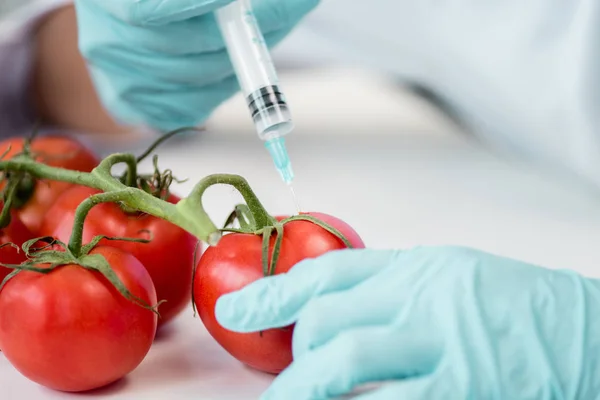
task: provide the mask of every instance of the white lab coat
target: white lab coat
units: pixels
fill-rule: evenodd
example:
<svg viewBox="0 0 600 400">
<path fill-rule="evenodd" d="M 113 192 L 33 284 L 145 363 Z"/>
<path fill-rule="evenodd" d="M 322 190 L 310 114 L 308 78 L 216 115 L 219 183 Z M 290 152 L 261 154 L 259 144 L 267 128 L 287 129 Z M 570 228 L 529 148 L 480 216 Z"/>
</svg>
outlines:
<svg viewBox="0 0 600 400">
<path fill-rule="evenodd" d="M 600 57 L 600 3 L 596 0 L 532 0 L 525 2 L 518 0 L 440 0 L 436 1 L 380 0 L 359 1 L 337 0 L 323 0 L 322 4 L 274 51 L 277 62 L 299 66 L 332 63 L 354 64 L 379 70 L 403 81 L 421 85 L 436 93 L 463 121 L 471 132 L 490 143 L 569 170 L 600 186 L 600 87 L 598 79 Z M 58 0 L 37 0 L 38 8 Z M 10 115 L 3 108 L 0 100 L 0 115 Z M 0 44 L 0 70 L 2 60 Z"/>
<path fill-rule="evenodd" d="M 311 62 L 336 60 L 361 64 L 396 75 L 401 79 L 418 83 L 437 93 L 463 120 L 472 132 L 490 143 L 570 170 L 600 185 L 600 4 L 598 0 L 494 0 L 440 0 L 436 1 L 380 0 L 361 1 L 325 0 L 321 5 L 280 48 L 278 54 L 287 58 L 296 57 L 298 62 L 314 52 Z"/>
</svg>

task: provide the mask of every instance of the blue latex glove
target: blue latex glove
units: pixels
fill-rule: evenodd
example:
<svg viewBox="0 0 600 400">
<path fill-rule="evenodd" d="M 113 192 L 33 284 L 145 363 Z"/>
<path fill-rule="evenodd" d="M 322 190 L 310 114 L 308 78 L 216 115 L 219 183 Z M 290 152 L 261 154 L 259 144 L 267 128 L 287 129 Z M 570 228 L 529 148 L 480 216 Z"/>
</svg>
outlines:
<svg viewBox="0 0 600 400">
<path fill-rule="evenodd" d="M 296 323 L 293 340 L 294 362 L 274 382 L 261 399 L 311 400 L 330 399 L 348 393 L 361 384 L 392 380 L 356 397 L 361 400 L 434 399 L 593 399 L 600 393 L 600 283 L 569 271 L 550 270 L 471 249 L 452 247 L 421 247 L 408 251 L 347 250 L 331 253 L 316 259 L 300 262 L 288 274 L 262 279 L 237 292 L 221 297 L 216 306 L 217 320 L 228 329 L 243 332 L 257 331 Z"/>
<path fill-rule="evenodd" d="M 158 130 L 168 131 L 183 127 L 196 126 L 204 121 L 216 107 L 233 95 L 239 88 L 213 13 L 215 9 L 227 4 L 232 0 L 75 0 L 78 20 L 80 50 L 88 62 L 93 80 L 104 106 L 120 121 L 128 124 L 145 125 Z M 253 5 L 255 14 L 268 46 L 275 45 L 317 4 L 319 0 L 254 0 Z"/>
</svg>

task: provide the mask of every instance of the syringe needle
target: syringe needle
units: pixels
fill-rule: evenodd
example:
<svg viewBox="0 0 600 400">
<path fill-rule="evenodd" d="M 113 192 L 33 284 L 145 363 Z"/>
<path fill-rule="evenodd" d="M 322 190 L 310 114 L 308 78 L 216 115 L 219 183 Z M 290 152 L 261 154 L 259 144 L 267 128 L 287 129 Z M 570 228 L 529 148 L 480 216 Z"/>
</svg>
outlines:
<svg viewBox="0 0 600 400">
<path fill-rule="evenodd" d="M 296 209 L 296 210 L 299 215 L 301 213 L 301 209 L 300 204 L 297 197 L 292 185 L 290 183 L 288 186 L 290 190 L 292 196 Z"/>
</svg>

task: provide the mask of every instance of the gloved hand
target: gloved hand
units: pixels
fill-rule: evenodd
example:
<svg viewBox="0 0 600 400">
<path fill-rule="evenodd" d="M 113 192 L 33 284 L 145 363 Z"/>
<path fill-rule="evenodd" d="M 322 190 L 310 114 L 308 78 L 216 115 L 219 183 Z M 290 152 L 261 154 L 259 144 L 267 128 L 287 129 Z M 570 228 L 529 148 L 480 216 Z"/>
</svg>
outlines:
<svg viewBox="0 0 600 400">
<path fill-rule="evenodd" d="M 600 283 L 569 271 L 550 270 L 471 249 L 454 247 L 420 247 L 407 251 L 343 250 L 299 263 L 287 274 L 264 278 L 237 292 L 221 297 L 216 306 L 217 319 L 226 328 L 242 332 L 257 331 L 296 323 L 293 340 L 294 361 L 274 382 L 261 399 L 311 400 L 330 399 L 349 393 L 357 386 L 371 382 L 392 381 L 356 397 L 361 400 L 434 399 L 593 399 L 600 393 L 600 376 L 597 369 L 600 357 Z"/>
<path fill-rule="evenodd" d="M 75 0 L 78 22 L 80 50 L 87 61 L 100 98 L 107 110 L 123 123 L 145 125 L 158 130 L 167 131 L 200 124 L 223 102 L 233 95 L 239 88 L 218 27 L 213 11 L 231 2 L 231 0 Z M 255 0 L 253 4 L 255 15 L 268 45 L 273 46 L 286 36 L 305 14 L 315 7 L 319 0 Z"/>
</svg>

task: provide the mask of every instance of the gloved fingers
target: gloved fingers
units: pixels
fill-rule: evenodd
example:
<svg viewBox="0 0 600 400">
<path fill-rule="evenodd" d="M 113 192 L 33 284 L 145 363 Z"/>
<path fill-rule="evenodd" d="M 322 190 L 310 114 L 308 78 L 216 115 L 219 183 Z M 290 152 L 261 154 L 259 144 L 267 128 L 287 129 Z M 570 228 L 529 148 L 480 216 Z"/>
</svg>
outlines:
<svg viewBox="0 0 600 400">
<path fill-rule="evenodd" d="M 224 50 L 212 53 L 197 54 L 186 56 L 171 56 L 154 53 L 147 53 L 136 50 L 119 50 L 113 49 L 110 53 L 104 50 L 103 57 L 94 57 L 94 50 L 86 51 L 86 56 L 91 56 L 89 66 L 94 71 L 102 70 L 104 74 L 110 74 L 115 81 L 122 81 L 120 88 L 123 93 L 138 89 L 146 91 L 151 91 L 155 88 L 162 91 L 167 90 L 176 90 L 182 86 L 189 86 L 198 89 L 202 87 L 222 80 L 233 75 L 233 70 L 227 54 Z"/>
<path fill-rule="evenodd" d="M 133 26 L 106 13 L 103 9 L 103 4 L 96 1 L 82 0 L 86 3 L 78 3 L 76 10 L 78 20 L 84 25 L 79 28 L 79 43 L 85 56 L 90 50 L 98 48 L 104 51 L 115 49 L 134 49 L 140 52 L 153 53 L 168 55 L 187 55 L 224 50 L 225 46 L 218 26 L 215 20 L 214 14 L 210 13 L 176 23 L 157 26 Z M 105 29 L 108 23 L 111 29 Z"/>
<path fill-rule="evenodd" d="M 118 120 L 128 124 L 149 126 L 164 133 L 184 127 L 197 126 L 205 121 L 212 111 L 236 92 L 239 88 L 236 78 L 232 76 L 221 81 L 201 88 L 181 86 L 172 90 L 152 92 L 148 87 L 139 87 L 134 90 L 128 91 L 123 97 L 119 92 L 114 98 L 106 100 Z"/>
<path fill-rule="evenodd" d="M 367 326 L 390 325 L 399 310 L 398 297 L 394 291 L 391 297 L 386 293 L 381 297 L 382 292 L 376 293 L 372 291 L 364 296 L 354 296 L 357 286 L 347 291 L 331 293 L 311 300 L 301 311 L 294 327 L 293 342 L 293 353 L 295 358 L 299 358 L 313 349 L 322 345 L 347 330 Z"/>
<path fill-rule="evenodd" d="M 362 326 L 396 324 L 400 326 L 408 325 L 423 332 L 437 332 L 433 324 L 435 320 L 433 315 L 429 297 L 421 294 L 429 288 L 429 283 L 436 270 L 423 267 L 410 261 L 410 251 L 397 253 L 390 267 L 344 291 L 331 293 L 312 299 L 299 313 L 294 330 L 293 344 L 294 356 L 298 357 L 310 350 L 321 345 L 346 330 Z M 430 317 L 423 317 L 428 312 Z"/>
<path fill-rule="evenodd" d="M 263 34 L 270 32 L 281 30 L 288 30 L 297 24 L 301 19 L 315 8 L 319 4 L 319 0 L 253 0 L 252 4 L 254 13 L 260 29 Z"/>
<path fill-rule="evenodd" d="M 240 89 L 227 54 L 224 50 L 217 52 L 193 55 L 172 57 L 158 55 L 140 54 L 136 51 L 113 48 L 109 50 L 99 45 L 98 50 L 105 52 L 100 56 L 92 58 L 93 62 L 90 66 L 91 74 L 98 88 L 99 95 L 104 105 L 117 119 L 130 124 L 141 124 L 164 131 L 193 125 L 204 121 L 213 110 Z M 266 36 L 267 43 L 273 44 L 281 40 L 288 32 L 278 31 Z"/>
<path fill-rule="evenodd" d="M 117 23 L 103 35 L 95 35 L 94 28 L 102 29 L 102 27 L 89 27 L 81 32 L 80 41 L 80 52 L 89 60 L 93 67 L 115 75 L 116 80 L 119 76 L 126 77 L 130 85 L 140 82 L 140 77 L 151 76 L 152 82 L 142 83 L 148 90 L 158 84 L 162 86 L 166 84 L 202 86 L 220 81 L 233 74 L 232 65 L 215 23 L 197 24 L 201 31 L 198 35 L 190 34 L 192 30 L 191 24 L 169 26 L 165 27 L 165 31 L 149 31 L 138 35 L 131 32 L 129 27 L 124 27 L 121 23 Z M 265 34 L 265 40 L 268 46 L 273 46 L 287 36 L 288 30 L 281 30 Z M 99 21 L 87 15 L 84 20 L 90 24 Z M 185 37 L 187 39 L 173 44 L 173 38 Z M 94 12 L 84 7 L 79 13 L 85 14 Z M 205 36 L 206 40 L 194 40 Z M 213 38 L 213 44 L 209 43 L 209 38 Z M 174 35 L 176 29 L 182 30 Z"/>
<path fill-rule="evenodd" d="M 153 53 L 141 52 L 137 50 L 121 51 L 112 54 L 105 52 L 103 57 L 95 57 L 95 66 L 102 68 L 107 71 L 112 71 L 116 75 L 129 76 L 130 85 L 137 83 L 145 89 L 150 89 L 159 82 L 162 89 L 169 88 L 176 89 L 183 85 L 187 86 L 200 87 L 218 82 L 231 76 L 235 72 L 225 49 L 220 51 L 176 56 Z M 265 41 L 270 45 L 278 42 L 288 33 L 280 31 L 265 36 Z M 140 82 L 140 77 L 147 76 L 152 80 L 148 82 Z"/>
<path fill-rule="evenodd" d="M 208 13 L 231 2 L 233 0 L 76 0 L 76 8 L 84 5 L 83 3 L 93 3 L 97 6 L 105 10 L 116 18 L 125 22 L 129 25 L 142 26 L 163 25 L 178 21 L 182 21 Z"/>
<path fill-rule="evenodd" d="M 404 330 L 394 330 L 387 327 L 363 327 L 342 333 L 325 345 L 307 353 L 302 357 L 297 359 L 277 377 L 271 386 L 263 395 L 262 400 L 281 399 L 291 400 L 320 399 L 330 399 L 349 393 L 359 386 L 364 384 L 411 377 L 431 373 L 435 369 L 440 357 L 441 348 L 430 342 L 426 334 Z"/>
<path fill-rule="evenodd" d="M 104 11 L 97 3 L 87 3 L 77 8 L 78 20 L 85 24 L 85 29 L 80 29 L 80 35 L 79 40 L 82 53 L 89 58 L 94 55 L 93 50 L 100 49 L 104 52 L 108 50 L 125 49 L 150 56 L 169 55 L 191 56 L 211 52 L 225 52 L 225 45 L 214 14 L 210 13 L 176 23 L 158 26 L 131 26 L 108 15 L 104 18 L 97 18 Z M 272 10 L 266 7 L 256 9 L 258 21 L 268 46 L 272 46 L 290 31 L 293 24 L 285 24 L 278 20 L 272 20 Z M 110 29 L 105 29 L 106 23 L 110 23 Z M 269 39 L 274 34 L 277 38 Z"/>
<path fill-rule="evenodd" d="M 194 18 L 214 11 L 228 4 L 233 0 L 76 0 L 76 7 L 81 7 L 84 2 L 92 2 L 118 19 L 132 26 L 156 26 L 169 24 Z M 305 15 L 317 6 L 319 0 L 254 0 L 252 4 L 253 10 L 263 33 L 280 29 L 296 23 Z"/>
<path fill-rule="evenodd" d="M 265 278 L 250 284 L 241 290 L 222 296 L 217 302 L 215 311 L 218 322 L 227 329 L 240 332 L 254 332 L 271 328 L 288 326 L 296 321 L 299 313 L 311 299 L 329 293 L 346 290 L 373 276 L 389 266 L 396 256 L 397 251 L 367 250 L 342 250 L 328 253 L 318 258 L 305 260 L 294 266 L 288 273 Z"/>
</svg>

